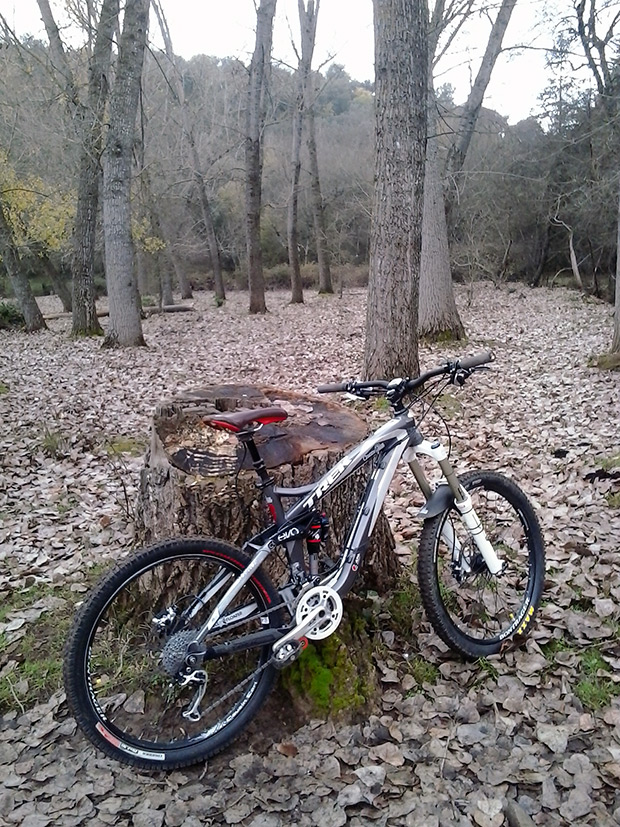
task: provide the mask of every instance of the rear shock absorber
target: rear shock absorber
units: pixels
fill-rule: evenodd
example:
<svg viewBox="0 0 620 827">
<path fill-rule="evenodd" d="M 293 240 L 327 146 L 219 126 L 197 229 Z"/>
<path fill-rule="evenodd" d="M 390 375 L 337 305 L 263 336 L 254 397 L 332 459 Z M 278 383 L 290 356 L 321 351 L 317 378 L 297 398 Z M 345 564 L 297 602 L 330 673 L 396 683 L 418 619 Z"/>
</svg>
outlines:
<svg viewBox="0 0 620 827">
<path fill-rule="evenodd" d="M 309 573 L 311 578 L 316 578 L 319 574 L 319 556 L 323 545 L 328 537 L 329 521 L 325 513 L 320 514 L 316 514 L 309 526 L 306 538 L 308 553 Z"/>
</svg>

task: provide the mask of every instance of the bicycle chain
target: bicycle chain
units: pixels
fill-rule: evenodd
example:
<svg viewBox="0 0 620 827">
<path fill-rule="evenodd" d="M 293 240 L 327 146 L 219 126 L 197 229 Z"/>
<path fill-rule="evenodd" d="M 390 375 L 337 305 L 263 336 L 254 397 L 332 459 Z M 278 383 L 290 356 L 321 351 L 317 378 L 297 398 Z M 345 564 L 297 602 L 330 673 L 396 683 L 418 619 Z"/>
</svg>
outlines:
<svg viewBox="0 0 620 827">
<path fill-rule="evenodd" d="M 241 688 L 253 680 L 271 665 L 271 657 L 265 663 L 251 674 L 229 690 L 224 696 L 215 701 L 202 712 L 201 716 L 207 714 L 220 705 L 237 692 Z M 290 613 L 289 605 L 283 602 L 269 609 L 262 611 L 257 617 L 262 618 L 284 608 Z M 235 624 L 225 627 L 226 631 L 231 630 L 239 626 L 246 624 L 248 619 L 240 620 Z M 304 593 L 304 589 L 295 599 L 295 607 Z M 289 627 L 294 629 L 295 623 L 293 618 L 293 622 Z M 208 670 L 207 672 L 207 682 L 208 680 Z"/>
</svg>

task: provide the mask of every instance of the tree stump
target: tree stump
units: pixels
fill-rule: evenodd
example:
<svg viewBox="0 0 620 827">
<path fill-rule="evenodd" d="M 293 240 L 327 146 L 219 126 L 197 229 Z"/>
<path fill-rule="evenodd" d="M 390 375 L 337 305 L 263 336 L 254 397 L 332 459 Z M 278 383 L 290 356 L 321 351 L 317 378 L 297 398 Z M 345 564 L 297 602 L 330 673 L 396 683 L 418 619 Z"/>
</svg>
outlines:
<svg viewBox="0 0 620 827">
<path fill-rule="evenodd" d="M 284 422 L 265 426 L 256 434 L 256 443 L 277 485 L 289 487 L 304 485 L 318 478 L 367 433 L 366 424 L 352 411 L 331 401 L 313 398 L 277 388 L 239 385 L 223 385 L 202 388 L 159 405 L 153 418 L 150 444 L 141 475 L 136 518 L 136 538 L 141 543 L 150 543 L 176 536 L 208 536 L 221 539 L 238 546 L 269 523 L 269 515 L 263 510 L 250 461 L 233 435 L 204 426 L 203 417 L 214 413 L 244 408 L 278 406 L 286 409 L 290 417 Z M 376 524 L 362 574 L 364 586 L 382 593 L 390 588 L 398 574 L 399 566 L 394 550 L 394 541 L 386 519 L 382 513 Z M 366 475 L 363 468 L 322 503 L 331 523 L 327 551 L 332 557 L 342 546 L 351 523 L 351 518 L 365 485 Z"/>
<path fill-rule="evenodd" d="M 290 414 L 284 422 L 264 426 L 254 438 L 277 485 L 288 487 L 300 486 L 317 479 L 368 432 L 365 424 L 356 413 L 336 403 L 270 387 L 224 385 L 202 388 L 158 406 L 153 418 L 150 444 L 141 476 L 136 518 L 136 536 L 140 542 L 149 543 L 180 535 L 217 537 L 238 546 L 271 522 L 261 505 L 250 461 L 234 436 L 202 424 L 205 415 L 242 408 L 280 406 Z M 329 716 L 348 719 L 377 710 L 381 689 L 372 658 L 374 629 L 364 618 L 371 601 L 351 596 L 340 628 L 328 640 L 310 643 L 297 662 L 288 668 L 279 689 L 268 702 L 265 714 L 281 721 Z M 387 519 L 380 514 L 356 589 L 359 595 L 369 588 L 385 595 L 395 583 L 401 571 Z M 321 503 L 331 523 L 325 552 L 334 558 L 342 547 L 351 523 L 351 517 L 365 486 L 367 472 L 361 469 Z M 288 579 L 284 557 L 273 554 L 265 563 L 266 572 L 277 586 Z"/>
</svg>

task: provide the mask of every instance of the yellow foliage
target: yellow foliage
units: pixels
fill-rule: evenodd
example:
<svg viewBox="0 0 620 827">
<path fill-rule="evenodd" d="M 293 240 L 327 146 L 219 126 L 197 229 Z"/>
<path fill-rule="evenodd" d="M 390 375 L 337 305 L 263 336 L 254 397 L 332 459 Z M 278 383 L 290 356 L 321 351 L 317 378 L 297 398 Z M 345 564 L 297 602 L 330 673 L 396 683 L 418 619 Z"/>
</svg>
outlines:
<svg viewBox="0 0 620 827">
<path fill-rule="evenodd" d="M 160 238 L 152 234 L 152 229 L 150 223 L 145 217 L 139 220 L 132 220 L 132 235 L 135 243 L 139 245 L 142 250 L 147 253 L 154 254 L 166 248 L 165 242 Z"/>
<path fill-rule="evenodd" d="M 25 246 L 47 252 L 59 251 L 68 244 L 74 207 L 74 197 L 70 192 L 50 191 L 42 180 L 35 176 L 19 177 L 8 161 L 5 153 L 0 152 L 0 187 L 1 199 L 18 246 Z"/>
</svg>

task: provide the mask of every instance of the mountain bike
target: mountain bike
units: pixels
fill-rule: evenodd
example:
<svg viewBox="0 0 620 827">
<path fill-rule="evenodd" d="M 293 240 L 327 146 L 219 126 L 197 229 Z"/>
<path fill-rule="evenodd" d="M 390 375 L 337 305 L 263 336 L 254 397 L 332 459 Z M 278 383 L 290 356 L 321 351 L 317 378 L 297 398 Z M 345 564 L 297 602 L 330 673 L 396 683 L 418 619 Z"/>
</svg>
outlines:
<svg viewBox="0 0 620 827">
<path fill-rule="evenodd" d="M 223 749 L 256 716 L 279 671 L 297 659 L 309 642 L 324 639 L 336 631 L 343 616 L 343 598 L 350 590 L 362 565 L 390 483 L 400 460 L 408 465 L 426 501 L 418 513 L 423 522 L 417 557 L 417 579 L 425 612 L 440 639 L 465 658 L 476 659 L 494 655 L 529 632 L 541 598 L 545 563 L 543 539 L 536 515 L 524 492 L 504 475 L 489 471 L 467 472 L 458 478 L 441 441 L 423 437 L 412 406 L 422 399 L 430 410 L 449 383 L 459 386 L 494 359 L 493 354 L 484 353 L 443 364 L 414 379 L 351 381 L 318 387 L 320 393 L 342 392 L 363 400 L 382 396 L 392 408 L 392 417 L 347 453 L 315 483 L 297 488 L 278 487 L 266 468 L 253 436 L 262 426 L 287 419 L 287 412 L 277 406 L 214 414 L 204 420 L 208 426 L 234 434 L 251 459 L 260 492 L 271 516 L 271 523 L 239 549 L 218 539 L 178 538 L 139 551 L 104 576 L 79 609 L 65 648 L 64 677 L 68 702 L 80 728 L 97 747 L 120 761 L 151 770 L 169 770 L 202 761 Z M 361 468 L 365 471 L 364 488 L 337 556 L 322 555 L 330 520 L 321 507 L 322 501 Z M 286 576 L 275 586 L 264 565 L 277 552 L 286 558 Z M 434 487 L 427 478 L 419 458 L 425 456 L 437 462 L 443 477 Z"/>
</svg>

